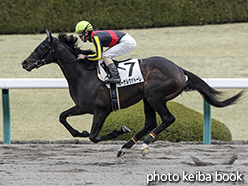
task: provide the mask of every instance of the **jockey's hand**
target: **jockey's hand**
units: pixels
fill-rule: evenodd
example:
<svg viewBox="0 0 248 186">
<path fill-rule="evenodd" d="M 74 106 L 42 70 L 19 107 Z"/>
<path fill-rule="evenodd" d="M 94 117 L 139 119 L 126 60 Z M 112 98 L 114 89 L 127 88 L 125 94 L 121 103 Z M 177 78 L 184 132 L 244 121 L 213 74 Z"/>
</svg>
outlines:
<svg viewBox="0 0 248 186">
<path fill-rule="evenodd" d="M 79 54 L 77 59 L 79 60 L 84 59 L 85 59 L 85 55 L 81 54 Z"/>
</svg>

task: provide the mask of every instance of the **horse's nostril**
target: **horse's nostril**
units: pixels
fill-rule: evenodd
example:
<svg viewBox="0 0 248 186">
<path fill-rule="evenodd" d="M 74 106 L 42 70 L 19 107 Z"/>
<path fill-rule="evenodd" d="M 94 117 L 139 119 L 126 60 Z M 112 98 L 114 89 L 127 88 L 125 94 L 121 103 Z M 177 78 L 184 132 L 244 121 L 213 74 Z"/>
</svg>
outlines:
<svg viewBox="0 0 248 186">
<path fill-rule="evenodd" d="M 22 67 L 25 68 L 27 65 L 27 61 L 24 60 L 22 63 Z"/>
</svg>

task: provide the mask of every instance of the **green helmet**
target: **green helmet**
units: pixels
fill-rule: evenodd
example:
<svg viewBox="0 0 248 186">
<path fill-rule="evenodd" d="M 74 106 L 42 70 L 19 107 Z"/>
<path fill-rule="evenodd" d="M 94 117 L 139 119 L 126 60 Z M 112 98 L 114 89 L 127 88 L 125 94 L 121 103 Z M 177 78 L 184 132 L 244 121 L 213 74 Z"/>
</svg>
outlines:
<svg viewBox="0 0 248 186">
<path fill-rule="evenodd" d="M 92 31 L 93 29 L 92 25 L 87 21 L 83 21 L 85 20 L 78 22 L 75 28 L 75 33 L 81 33 L 85 31 Z"/>
</svg>

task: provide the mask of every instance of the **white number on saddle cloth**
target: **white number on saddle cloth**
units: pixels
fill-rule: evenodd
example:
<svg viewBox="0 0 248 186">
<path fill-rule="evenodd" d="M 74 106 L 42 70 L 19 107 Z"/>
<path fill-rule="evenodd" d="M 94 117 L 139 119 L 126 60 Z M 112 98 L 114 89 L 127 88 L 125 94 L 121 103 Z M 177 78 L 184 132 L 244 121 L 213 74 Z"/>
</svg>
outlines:
<svg viewBox="0 0 248 186">
<path fill-rule="evenodd" d="M 144 82 L 144 80 L 141 72 L 140 67 L 138 60 L 139 59 L 130 59 L 130 60 L 122 62 L 118 64 L 118 69 L 120 76 L 121 80 L 121 84 L 117 84 L 117 87 L 122 87 L 130 85 Z M 99 60 L 98 62 L 99 72 L 101 76 L 101 78 L 100 79 L 104 81 L 104 80 L 108 78 L 106 72 L 101 65 L 103 62 L 103 60 Z M 108 83 L 107 85 L 108 89 L 110 87 Z"/>
</svg>

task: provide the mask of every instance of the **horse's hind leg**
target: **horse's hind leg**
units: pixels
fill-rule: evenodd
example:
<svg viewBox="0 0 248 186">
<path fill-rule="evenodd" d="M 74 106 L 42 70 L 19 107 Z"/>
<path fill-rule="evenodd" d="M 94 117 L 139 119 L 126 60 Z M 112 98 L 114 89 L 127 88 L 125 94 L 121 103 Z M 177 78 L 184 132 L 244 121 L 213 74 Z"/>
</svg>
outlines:
<svg viewBox="0 0 248 186">
<path fill-rule="evenodd" d="M 73 128 L 66 120 L 67 117 L 72 116 L 85 114 L 87 112 L 85 112 L 80 108 L 76 106 L 73 107 L 61 113 L 60 116 L 59 120 L 70 133 L 73 137 L 89 137 L 89 132 L 85 130 L 81 133 Z"/>
<path fill-rule="evenodd" d="M 145 119 L 145 125 L 143 129 L 139 132 L 123 145 L 119 151 L 118 150 L 117 157 L 119 157 L 125 154 L 124 148 L 125 149 L 129 149 L 139 140 L 149 132 L 155 128 L 157 127 L 156 117 L 156 113 L 155 111 L 150 105 L 147 101 L 145 98 L 143 101 L 144 105 Z"/>
<path fill-rule="evenodd" d="M 163 123 L 159 126 L 144 139 L 144 141 L 142 149 L 142 153 L 144 156 L 148 149 L 148 146 L 153 139 L 158 135 L 165 129 L 171 125 L 175 120 L 175 117 L 171 114 L 166 105 L 166 103 L 157 102 L 153 102 L 152 104 L 153 108 L 157 111 L 161 118 L 162 122 Z"/>
</svg>

